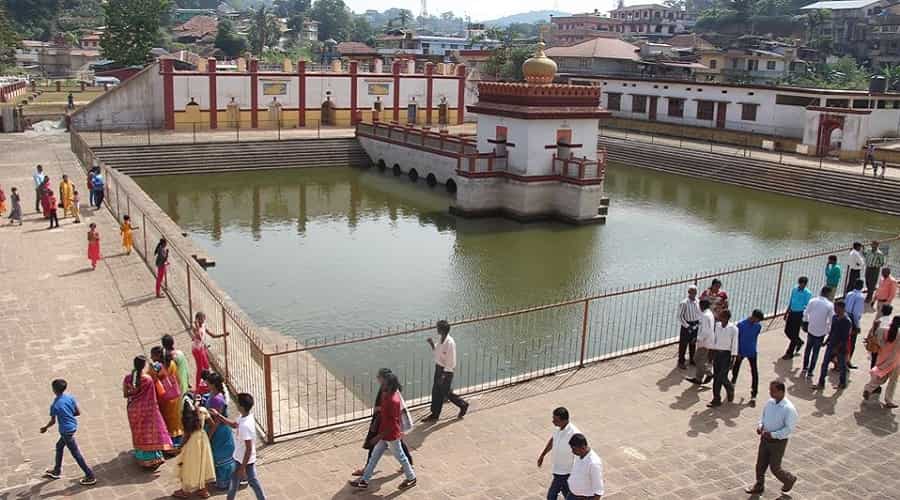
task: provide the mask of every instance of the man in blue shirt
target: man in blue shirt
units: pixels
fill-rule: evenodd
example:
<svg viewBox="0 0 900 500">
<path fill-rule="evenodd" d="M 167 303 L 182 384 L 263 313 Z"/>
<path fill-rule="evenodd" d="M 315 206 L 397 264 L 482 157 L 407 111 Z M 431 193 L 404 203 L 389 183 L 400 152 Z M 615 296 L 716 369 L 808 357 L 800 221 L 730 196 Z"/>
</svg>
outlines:
<svg viewBox="0 0 900 500">
<path fill-rule="evenodd" d="M 789 344 L 785 353 L 782 359 L 787 360 L 798 354 L 800 349 L 804 343 L 800 337 L 800 330 L 803 323 L 803 314 L 807 305 L 812 298 L 812 292 L 807 288 L 808 278 L 802 275 L 798 280 L 798 285 L 791 291 L 789 302 L 789 306 L 784 316 L 785 324 L 784 332 L 789 339 Z"/>
<path fill-rule="evenodd" d="M 831 290 L 829 300 L 834 300 L 836 291 L 841 282 L 842 273 L 841 272 L 841 267 L 838 263 L 837 256 L 835 255 L 828 256 L 825 271 L 825 276 L 826 284 Z"/>
<path fill-rule="evenodd" d="M 757 429 L 757 433 L 760 437 L 756 467 L 756 481 L 754 485 L 745 489 L 746 494 L 759 495 L 764 492 L 765 475 L 768 468 L 782 483 L 782 492 L 786 493 L 790 491 L 796 482 L 797 477 L 781 467 L 788 440 L 795 429 L 798 419 L 798 414 L 794 406 L 785 396 L 786 389 L 784 383 L 776 380 L 770 383 L 770 394 L 771 398 L 764 407 Z"/>
<path fill-rule="evenodd" d="M 52 388 L 56 397 L 50 407 L 50 421 L 44 426 L 39 429 L 42 434 L 46 432 L 48 428 L 58 423 L 60 437 L 56 444 L 55 464 L 53 469 L 46 470 L 44 476 L 51 479 L 60 479 L 63 454 L 64 449 L 68 448 L 73 457 L 85 475 L 79 482 L 83 485 L 88 486 L 96 484 L 94 473 L 86 463 L 75 440 L 74 435 L 77 429 L 77 417 L 81 415 L 75 398 L 65 393 L 67 382 L 62 379 L 57 379 L 52 382 Z"/>
<path fill-rule="evenodd" d="M 836 389 L 842 389 L 846 388 L 847 382 L 847 372 L 846 359 L 848 351 L 848 345 L 853 324 L 849 317 L 847 316 L 845 303 L 840 300 L 834 303 L 835 314 L 831 322 L 831 327 L 825 343 L 827 346 L 821 369 L 819 381 L 815 388 L 820 390 L 823 389 L 828 370 L 829 365 L 833 356 L 837 356 L 837 367 L 840 372 L 840 376 L 839 385 L 835 386 Z"/>
<path fill-rule="evenodd" d="M 749 362 L 751 369 L 751 392 L 750 405 L 755 407 L 755 401 L 758 390 L 758 380 L 757 343 L 758 337 L 761 332 L 761 326 L 760 322 L 764 319 L 764 315 L 761 310 L 757 309 L 752 312 L 751 316 L 738 323 L 737 327 L 739 332 L 738 349 L 738 354 L 732 369 L 732 385 L 736 384 L 737 379 L 742 362 L 745 358 Z"/>
<path fill-rule="evenodd" d="M 865 306 L 865 295 L 862 291 L 865 285 L 863 279 L 858 279 L 854 284 L 854 290 L 847 294 L 844 299 L 846 308 L 846 313 L 853 323 L 853 327 L 850 338 L 849 353 L 847 357 L 847 366 L 850 370 L 859 368 L 852 364 L 852 358 L 859 334 L 861 331 L 860 323 Z"/>
</svg>

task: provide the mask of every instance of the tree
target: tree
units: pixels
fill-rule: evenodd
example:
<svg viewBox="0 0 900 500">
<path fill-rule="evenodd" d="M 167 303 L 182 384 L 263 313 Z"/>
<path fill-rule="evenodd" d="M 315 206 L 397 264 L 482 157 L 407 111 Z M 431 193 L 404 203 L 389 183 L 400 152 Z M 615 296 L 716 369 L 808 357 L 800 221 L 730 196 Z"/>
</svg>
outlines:
<svg viewBox="0 0 900 500">
<path fill-rule="evenodd" d="M 352 26 L 352 13 L 342 0 L 316 0 L 310 11 L 311 17 L 320 23 L 318 32 L 320 40 L 326 40 L 330 38 L 339 41 L 344 41 L 348 39 Z"/>
<path fill-rule="evenodd" d="M 899 86 L 900 88 L 900 65 L 893 66 L 885 66 L 881 68 L 881 76 L 884 76 L 886 80 L 887 86 L 889 90 L 896 91 Z"/>
<path fill-rule="evenodd" d="M 410 20 L 413 16 L 412 12 L 407 9 L 401 9 L 396 19 L 399 20 L 402 27 L 406 28 Z"/>
<path fill-rule="evenodd" d="M 217 34 L 213 45 L 221 50 L 229 57 L 233 58 L 238 56 L 246 50 L 248 44 L 245 38 L 236 33 L 230 20 L 224 18 L 218 23 Z"/>
<path fill-rule="evenodd" d="M 375 32 L 374 30 L 368 21 L 364 16 L 354 16 L 352 27 L 350 33 L 350 40 L 370 44 L 374 41 Z"/>
<path fill-rule="evenodd" d="M 276 46 L 281 36 L 281 31 L 279 23 L 275 17 L 265 6 L 261 6 L 254 14 L 249 29 L 249 37 L 250 47 L 253 53 L 257 55 L 261 55 L 265 48 Z"/>
<path fill-rule="evenodd" d="M 141 65 L 149 61 L 150 51 L 160 38 L 160 20 L 169 7 L 169 0 L 110 0 L 103 6 L 106 28 L 101 37 L 100 44 L 104 57 L 126 65 Z"/>
<path fill-rule="evenodd" d="M 2 4 L 0 4 L 0 73 L 8 66 L 15 66 L 15 50 L 20 41 L 18 33 L 13 29 L 12 24 L 7 17 L 6 12 Z"/>
<path fill-rule="evenodd" d="M 533 48 L 528 46 L 518 46 L 514 47 L 506 47 L 497 49 L 485 63 L 484 68 L 484 73 L 497 79 L 511 81 L 521 81 L 525 78 L 522 72 L 522 66 L 525 60 L 529 58 L 533 55 Z"/>
<path fill-rule="evenodd" d="M 273 10 L 276 15 L 280 17 L 287 18 L 299 14 L 303 14 L 307 12 L 311 5 L 310 0 L 276 0 L 273 4 Z"/>
</svg>

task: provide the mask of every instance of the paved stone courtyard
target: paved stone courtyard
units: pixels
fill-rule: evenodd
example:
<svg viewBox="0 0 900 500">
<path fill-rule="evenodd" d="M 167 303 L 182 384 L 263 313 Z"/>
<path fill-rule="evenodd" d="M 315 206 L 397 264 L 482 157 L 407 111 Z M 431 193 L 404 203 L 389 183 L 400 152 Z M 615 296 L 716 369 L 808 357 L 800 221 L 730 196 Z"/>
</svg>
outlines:
<svg viewBox="0 0 900 500">
<path fill-rule="evenodd" d="M 84 209 L 86 220 L 98 223 L 105 257 L 96 271 L 89 271 L 85 240 L 86 224 L 72 225 L 70 219 L 61 220 L 61 229 L 51 230 L 33 211 L 32 169 L 41 162 L 55 185 L 64 171 L 81 187 L 85 178 L 68 149 L 68 135 L 0 135 L 0 183 L 8 195 L 10 186 L 20 186 L 27 215 L 23 227 L 0 227 L 0 339 L 6 351 L 0 359 L 0 492 L 0 498 L 118 498 L 163 499 L 177 488 L 170 462 L 153 475 L 136 468 L 130 456 L 130 438 L 120 386 L 134 355 L 147 352 L 162 334 L 171 333 L 183 347 L 188 342 L 185 328 L 168 301 L 152 298 L 152 276 L 136 255 L 121 256 L 117 226 L 108 212 Z M 345 485 L 351 470 L 362 465 L 364 425 L 349 426 L 334 432 L 288 440 L 260 450 L 260 475 L 270 499 L 410 498 L 415 499 L 543 499 L 550 472 L 549 464 L 538 470 L 535 461 L 551 430 L 550 413 L 558 405 L 568 406 L 576 423 L 604 459 L 607 498 L 643 499 L 746 498 L 741 488 L 752 482 L 757 440 L 754 430 L 761 409 L 748 407 L 749 372 L 742 369 L 737 402 L 714 410 L 705 407 L 712 393 L 683 381 L 684 372 L 674 368 L 674 348 L 666 348 L 472 397 L 472 412 L 459 422 L 449 407 L 444 420 L 430 427 L 417 427 L 407 439 L 415 459 L 420 484 L 408 492 L 396 490 L 402 478 L 392 458 L 385 456 L 368 492 L 352 491 Z M 856 499 L 900 499 L 900 450 L 896 413 L 860 400 L 865 372 L 852 372 L 848 390 L 813 393 L 798 376 L 797 362 L 777 360 L 786 342 L 777 323 L 761 338 L 761 386 L 776 376 L 787 379 L 789 395 L 801 413 L 798 430 L 788 447 L 784 465 L 800 478 L 789 498 Z M 66 378 L 83 411 L 77 440 L 100 480 L 93 489 L 78 486 L 79 470 L 66 454 L 62 480 L 46 481 L 39 476 L 52 462 L 55 429 L 42 436 L 37 429 L 46 422 L 51 395 L 48 382 L 57 376 Z M 779 483 L 770 475 L 763 498 L 779 498 Z M 253 498 L 247 490 L 238 498 Z"/>
</svg>

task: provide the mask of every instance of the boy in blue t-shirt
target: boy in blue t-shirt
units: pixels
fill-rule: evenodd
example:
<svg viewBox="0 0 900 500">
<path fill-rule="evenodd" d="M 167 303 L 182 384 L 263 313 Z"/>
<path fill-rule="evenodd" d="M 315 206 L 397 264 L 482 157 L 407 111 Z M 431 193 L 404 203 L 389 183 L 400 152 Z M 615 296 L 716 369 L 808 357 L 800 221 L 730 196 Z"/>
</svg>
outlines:
<svg viewBox="0 0 900 500">
<path fill-rule="evenodd" d="M 63 454 L 64 448 L 68 448 L 85 475 L 79 482 L 83 485 L 89 486 L 97 483 L 93 472 L 86 463 L 79 449 L 74 436 L 77 429 L 77 422 L 76 417 L 81 415 L 75 398 L 65 393 L 67 382 L 62 379 L 57 379 L 52 382 L 52 389 L 56 397 L 50 407 L 50 421 L 44 426 L 39 429 L 42 434 L 46 432 L 48 428 L 58 423 L 59 427 L 60 437 L 56 444 L 55 463 L 54 468 L 45 471 L 44 477 L 54 479 L 60 479 Z"/>
<path fill-rule="evenodd" d="M 732 369 L 732 384 L 736 383 L 741 364 L 746 358 L 751 368 L 751 394 L 750 405 L 755 407 L 755 401 L 758 390 L 758 381 L 759 379 L 757 357 L 757 345 L 758 337 L 761 332 L 762 325 L 759 323 L 764 320 L 764 315 L 761 310 L 755 309 L 749 317 L 738 323 L 737 327 L 739 332 L 738 347 L 738 353 Z"/>
</svg>

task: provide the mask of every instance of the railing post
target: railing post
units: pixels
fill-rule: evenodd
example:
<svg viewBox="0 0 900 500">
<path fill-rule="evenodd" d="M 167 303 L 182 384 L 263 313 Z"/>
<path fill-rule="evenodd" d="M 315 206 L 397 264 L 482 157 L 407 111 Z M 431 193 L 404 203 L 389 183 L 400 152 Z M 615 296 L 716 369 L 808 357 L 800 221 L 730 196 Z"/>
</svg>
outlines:
<svg viewBox="0 0 900 500">
<path fill-rule="evenodd" d="M 222 330 L 224 345 L 224 361 L 225 379 L 230 380 L 229 366 L 228 357 L 228 341 L 227 318 L 226 311 L 224 305 L 221 307 L 222 313 Z"/>
<path fill-rule="evenodd" d="M 142 212 L 142 225 L 141 225 L 143 236 L 144 258 L 149 265 L 149 256 L 147 252 L 147 245 L 146 222 L 146 214 Z"/>
<path fill-rule="evenodd" d="M 99 125 L 99 135 L 100 147 L 103 147 L 103 133 L 102 122 L 100 122 Z"/>
<path fill-rule="evenodd" d="M 151 145 L 151 128 L 150 123 L 148 123 L 146 128 L 147 134 L 147 144 L 148 146 Z"/>
<path fill-rule="evenodd" d="M 586 352 L 588 333 L 589 305 L 589 300 L 585 300 L 584 303 L 583 313 L 582 334 L 580 352 L 579 364 L 579 368 L 583 368 Z"/>
<path fill-rule="evenodd" d="M 120 196 L 119 183 L 117 179 L 116 184 L 116 215 L 117 219 L 121 219 L 120 206 Z"/>
<path fill-rule="evenodd" d="M 187 294 L 189 314 L 190 321 L 193 321 L 192 298 L 191 281 L 190 262 L 186 261 L 187 285 Z"/>
<path fill-rule="evenodd" d="M 267 444 L 272 444 L 274 441 L 274 423 L 272 385 L 271 360 L 271 355 L 267 353 L 262 353 L 264 361 L 264 384 L 266 408 L 266 440 Z"/>
<path fill-rule="evenodd" d="M 783 278 L 783 274 L 784 262 L 779 262 L 778 275 L 776 289 L 774 307 L 773 314 L 777 316 L 778 312 L 778 308 L 780 297 L 781 287 Z"/>
<path fill-rule="evenodd" d="M 196 122 L 192 122 L 192 144 L 196 144 Z"/>
</svg>

